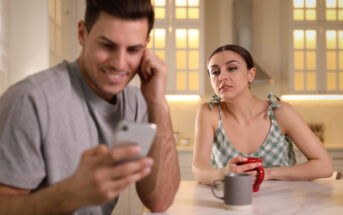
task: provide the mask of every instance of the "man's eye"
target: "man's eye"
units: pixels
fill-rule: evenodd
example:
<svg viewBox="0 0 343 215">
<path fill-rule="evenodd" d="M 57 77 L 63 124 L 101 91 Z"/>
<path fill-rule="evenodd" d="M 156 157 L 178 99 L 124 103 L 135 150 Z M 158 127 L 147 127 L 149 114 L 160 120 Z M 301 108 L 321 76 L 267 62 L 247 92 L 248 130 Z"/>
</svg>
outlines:
<svg viewBox="0 0 343 215">
<path fill-rule="evenodd" d="M 142 49 L 136 48 L 130 48 L 129 47 L 128 52 L 133 53 L 137 53 Z"/>
<path fill-rule="evenodd" d="M 113 48 L 113 45 L 108 43 L 102 43 L 102 46 L 108 49 L 109 49 Z"/>
</svg>

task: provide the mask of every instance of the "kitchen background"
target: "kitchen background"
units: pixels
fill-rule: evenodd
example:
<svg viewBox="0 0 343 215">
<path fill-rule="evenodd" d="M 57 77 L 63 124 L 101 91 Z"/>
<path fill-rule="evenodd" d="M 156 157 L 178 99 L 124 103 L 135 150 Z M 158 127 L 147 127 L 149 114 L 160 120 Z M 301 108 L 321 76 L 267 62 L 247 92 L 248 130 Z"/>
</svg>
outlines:
<svg viewBox="0 0 343 215">
<path fill-rule="evenodd" d="M 237 43 L 249 48 L 259 67 L 257 71 L 261 77 L 258 82 L 252 85 L 252 92 L 257 97 L 266 99 L 269 92 L 281 96 L 293 94 L 298 96 L 287 99 L 311 126 L 322 139 L 334 160 L 336 170 L 343 171 L 343 14 L 343 0 L 152 0 L 161 19 L 157 19 L 151 47 L 162 57 L 167 60 L 169 66 L 168 93 L 172 95 L 190 95 L 194 97 L 179 97 L 175 100 L 169 99 L 170 108 L 174 131 L 178 133 L 179 140 L 184 139 L 189 141 L 179 141 L 178 148 L 182 179 L 192 179 L 191 164 L 196 110 L 201 103 L 210 101 L 213 93 L 206 69 L 206 64 L 209 54 L 218 46 L 231 43 Z M 0 95 L 11 85 L 29 75 L 53 65 L 64 59 L 73 60 L 79 55 L 80 49 L 77 39 L 77 23 L 83 16 L 85 6 L 83 0 L 0 0 Z M 126 207 L 117 207 L 118 214 L 133 214 L 140 202 L 132 200 L 135 187 L 130 187 L 130 191 L 121 195 L 121 200 Z M 314 99 L 299 99 L 299 95 L 317 95 Z M 142 213 L 138 206 L 137 214 Z M 324 99 L 319 99 L 318 95 L 324 96 Z M 331 95 L 342 96 L 337 99 Z M 138 84 L 136 79 L 133 84 Z M 185 146 L 179 146 L 183 142 Z"/>
<path fill-rule="evenodd" d="M 191 100 L 169 100 L 174 130 L 179 133 L 179 138 L 187 138 L 192 146 L 194 135 L 194 124 L 197 107 L 202 103 L 209 101 L 213 93 L 206 70 L 206 62 L 210 53 L 217 47 L 224 44 L 235 43 L 246 44 L 252 53 L 255 61 L 270 78 L 262 83 L 252 84 L 252 91 L 255 96 L 265 98 L 270 91 L 279 96 L 290 94 L 319 94 L 323 95 L 332 94 L 342 94 L 343 88 L 343 0 L 337 0 L 207 0 L 176 0 L 179 4 L 184 5 L 186 10 L 194 8 L 198 10 L 198 20 L 186 19 L 179 21 L 171 15 L 171 11 L 179 9 L 170 3 L 175 1 L 155 0 L 156 9 L 165 3 L 166 19 L 161 21 L 157 20 L 155 26 L 162 28 L 166 25 L 172 27 L 185 25 L 187 30 L 193 28 L 198 29 L 199 47 L 195 48 L 198 58 L 198 70 L 192 73 L 199 79 L 195 85 L 198 89 L 195 93 L 190 90 L 177 91 L 178 86 L 168 90 L 173 94 L 195 94 L 200 95 L 199 99 Z M 83 17 L 84 7 L 84 0 L 30 0 L 0 0 L 0 95 L 4 92 L 8 87 L 26 76 L 55 64 L 64 59 L 72 60 L 78 56 L 80 49 L 77 40 L 77 22 Z M 288 100 L 304 118 L 306 122 L 313 124 L 319 124 L 320 129 L 319 133 L 322 137 L 324 145 L 328 147 L 343 147 L 343 99 L 325 100 L 311 99 L 313 100 Z M 311 76 L 300 76 L 305 84 L 304 90 L 296 91 L 298 85 L 296 59 L 300 57 L 295 52 L 297 51 L 294 29 L 314 29 L 317 33 L 315 39 L 316 46 L 312 51 L 316 52 L 317 58 L 313 61 L 302 59 L 305 68 L 301 69 L 306 73 L 311 74 L 310 62 L 315 65 L 314 71 L 318 76 L 314 83 L 315 88 L 311 89 Z M 326 39 L 320 34 L 328 27 L 323 24 L 330 9 L 336 11 L 337 17 L 329 25 L 335 30 L 337 42 L 335 51 L 337 56 L 336 65 L 337 80 L 334 84 L 337 89 L 331 90 L 324 86 L 330 84 L 325 78 L 330 76 L 324 66 L 329 64 L 324 52 L 329 50 L 320 42 Z M 171 67 L 169 81 L 169 86 L 180 80 L 179 76 L 175 77 L 175 73 L 179 73 L 178 68 Z M 179 58 L 168 57 L 175 49 L 166 47 L 164 57 L 170 65 Z M 298 24 L 295 20 L 295 14 L 299 12 L 305 14 Z M 315 21 L 307 21 L 310 17 L 312 11 L 315 11 Z M 239 9 L 239 3 L 250 10 L 246 11 Z M 248 44 L 242 39 L 245 35 L 249 35 Z M 300 51 L 311 52 L 310 48 L 300 48 Z M 310 38 L 303 38 L 308 46 Z M 158 51 L 159 46 L 153 45 L 154 50 Z M 177 45 L 177 38 L 171 38 Z M 248 27 L 248 32 L 240 26 Z M 324 57 L 320 58 L 322 52 Z"/>
</svg>

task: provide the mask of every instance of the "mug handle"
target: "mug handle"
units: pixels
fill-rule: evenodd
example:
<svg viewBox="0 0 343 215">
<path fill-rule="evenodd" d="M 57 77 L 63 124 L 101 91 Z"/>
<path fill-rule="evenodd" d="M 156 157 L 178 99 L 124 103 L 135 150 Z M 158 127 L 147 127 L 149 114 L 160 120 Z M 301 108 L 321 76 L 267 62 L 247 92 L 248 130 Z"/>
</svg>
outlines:
<svg viewBox="0 0 343 215">
<path fill-rule="evenodd" d="M 256 177 L 258 177 L 255 183 L 254 182 L 254 186 L 257 185 L 261 184 L 264 179 L 265 172 L 264 171 L 263 167 L 259 167 L 255 169 L 258 171 L 258 176 Z"/>
<path fill-rule="evenodd" d="M 214 188 L 217 182 L 224 182 L 224 180 L 222 179 L 218 179 L 214 181 L 211 186 L 211 191 L 214 196 L 219 199 L 224 199 L 224 196 L 222 197 L 216 195 L 214 191 Z"/>
</svg>

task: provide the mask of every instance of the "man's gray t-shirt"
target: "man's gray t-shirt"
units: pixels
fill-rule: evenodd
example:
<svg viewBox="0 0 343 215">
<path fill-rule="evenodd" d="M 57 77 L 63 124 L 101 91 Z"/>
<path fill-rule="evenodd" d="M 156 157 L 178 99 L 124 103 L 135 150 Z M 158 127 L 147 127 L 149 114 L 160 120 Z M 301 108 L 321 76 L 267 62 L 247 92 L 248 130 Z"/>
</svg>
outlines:
<svg viewBox="0 0 343 215">
<path fill-rule="evenodd" d="M 139 122 L 147 121 L 147 106 L 139 88 L 128 86 L 117 96 L 117 105 L 112 105 L 95 94 L 83 78 L 77 61 L 72 63 L 64 62 L 54 67 L 29 77 L 9 88 L 0 99 L 0 183 L 16 187 L 33 190 L 38 190 L 53 184 L 70 176 L 74 173 L 78 165 L 82 152 L 101 143 L 111 145 L 114 128 L 120 119 L 124 119 Z M 78 210 L 75 214 L 94 214 L 98 215 L 110 214 L 116 201 L 115 200 L 100 207 L 89 207 Z"/>
</svg>

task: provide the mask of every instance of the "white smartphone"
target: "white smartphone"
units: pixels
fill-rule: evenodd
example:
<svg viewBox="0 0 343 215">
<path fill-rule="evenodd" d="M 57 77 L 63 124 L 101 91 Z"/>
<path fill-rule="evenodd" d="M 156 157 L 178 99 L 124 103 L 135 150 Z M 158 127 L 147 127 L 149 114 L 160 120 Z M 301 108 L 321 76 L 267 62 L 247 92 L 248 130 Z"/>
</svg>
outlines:
<svg viewBox="0 0 343 215">
<path fill-rule="evenodd" d="M 137 144 L 141 146 L 141 151 L 139 157 L 132 159 L 136 159 L 138 158 L 147 156 L 148 153 L 155 137 L 157 129 L 157 125 L 153 123 L 142 123 L 132 122 L 124 120 L 123 120 L 121 121 L 120 121 L 115 131 L 113 145 L 113 147 L 117 147 L 121 146 Z"/>
</svg>

